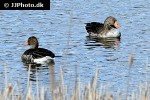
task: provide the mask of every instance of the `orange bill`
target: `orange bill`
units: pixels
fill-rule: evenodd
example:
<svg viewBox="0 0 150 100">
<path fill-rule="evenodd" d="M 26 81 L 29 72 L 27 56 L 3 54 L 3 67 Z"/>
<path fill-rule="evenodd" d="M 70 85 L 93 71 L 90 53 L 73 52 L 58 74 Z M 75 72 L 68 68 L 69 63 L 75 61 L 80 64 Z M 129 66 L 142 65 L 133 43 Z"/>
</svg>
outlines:
<svg viewBox="0 0 150 100">
<path fill-rule="evenodd" d="M 120 28 L 121 27 L 117 21 L 115 21 L 114 26 L 118 28 Z"/>
<path fill-rule="evenodd" d="M 28 45 L 28 42 L 25 42 L 24 45 Z"/>
</svg>

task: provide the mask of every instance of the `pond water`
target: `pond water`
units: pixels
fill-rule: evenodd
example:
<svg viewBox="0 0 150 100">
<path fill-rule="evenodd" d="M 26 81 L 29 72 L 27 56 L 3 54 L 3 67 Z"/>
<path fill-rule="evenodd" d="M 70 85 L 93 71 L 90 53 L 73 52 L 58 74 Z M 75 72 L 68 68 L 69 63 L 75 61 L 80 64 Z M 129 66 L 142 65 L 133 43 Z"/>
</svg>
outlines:
<svg viewBox="0 0 150 100">
<path fill-rule="evenodd" d="M 98 79 L 98 84 L 103 83 L 109 83 L 115 93 L 120 87 L 125 92 L 128 78 L 129 60 L 130 53 L 132 50 L 133 58 L 133 63 L 131 67 L 130 88 L 131 91 L 138 87 L 139 83 L 146 81 L 146 62 L 149 63 L 150 47 L 149 37 L 150 31 L 150 26 L 149 22 L 150 14 L 150 1 L 140 0 L 128 0 L 124 1 L 116 0 L 86 0 L 88 1 L 82 0 L 51 0 L 51 10 L 39 11 L 24 10 L 8 11 L 0 11 L 0 54 L 0 89 L 5 88 L 5 82 L 15 84 L 19 83 L 22 90 L 25 90 L 25 87 L 27 87 L 28 73 L 26 66 L 24 66 L 20 59 L 23 52 L 30 47 L 23 45 L 26 40 L 31 36 L 36 36 L 39 40 L 41 47 L 46 48 L 52 51 L 56 54 L 55 62 L 54 66 L 50 68 L 46 67 L 42 67 L 38 68 L 38 81 L 40 86 L 49 87 L 52 79 L 55 80 L 56 84 L 59 83 L 61 74 L 59 69 L 62 68 L 64 72 L 64 79 L 65 83 L 73 86 L 76 75 L 76 71 L 80 76 L 80 80 L 82 84 L 86 84 L 91 81 L 92 78 L 95 74 L 97 68 L 100 71 Z M 120 40 L 98 40 L 89 38 L 85 29 L 85 23 L 95 21 L 100 22 L 104 22 L 105 18 L 111 15 L 115 17 L 121 25 L 120 31 L 122 35 Z M 33 68 L 31 72 L 30 82 L 31 80 L 34 88 L 36 84 L 36 72 Z M 116 45 L 115 41 L 119 41 Z M 7 80 L 6 82 L 5 76 L 7 76 Z M 148 72 L 148 79 L 150 78 Z"/>
</svg>

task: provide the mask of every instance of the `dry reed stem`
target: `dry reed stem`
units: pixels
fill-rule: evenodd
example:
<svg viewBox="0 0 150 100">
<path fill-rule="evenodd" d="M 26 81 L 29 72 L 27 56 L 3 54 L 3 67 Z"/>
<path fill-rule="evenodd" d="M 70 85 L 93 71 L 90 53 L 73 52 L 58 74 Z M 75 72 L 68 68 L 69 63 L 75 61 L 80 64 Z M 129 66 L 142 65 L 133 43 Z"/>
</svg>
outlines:
<svg viewBox="0 0 150 100">
<path fill-rule="evenodd" d="M 129 58 L 129 65 L 128 76 L 127 85 L 126 96 L 126 100 L 128 100 L 128 95 L 129 89 L 130 77 L 131 71 L 131 67 L 133 63 L 133 57 L 132 50 L 131 50 Z"/>
<path fill-rule="evenodd" d="M 5 90 L 5 91 L 2 97 L 6 100 L 8 98 L 12 98 L 13 92 L 13 88 L 11 83 L 9 83 Z"/>
<path fill-rule="evenodd" d="M 7 86 L 7 73 L 6 64 L 4 64 L 4 70 L 5 82 L 5 89 Z"/>
<path fill-rule="evenodd" d="M 64 100 L 64 95 L 63 97 L 64 89 L 64 79 L 63 72 L 62 68 L 60 68 L 61 78 L 61 87 L 59 91 L 61 99 L 59 100 Z"/>
<path fill-rule="evenodd" d="M 28 71 L 28 75 L 27 82 L 27 88 L 29 88 L 30 82 L 30 74 L 31 68 L 31 64 L 29 64 L 28 69 L 29 67 Z"/>
<path fill-rule="evenodd" d="M 81 86 L 80 82 L 80 78 L 76 76 L 77 77 L 75 83 L 74 91 L 72 95 L 71 92 L 67 92 L 68 88 L 65 87 L 64 82 L 63 72 L 61 68 L 60 71 L 61 75 L 60 77 L 61 79 L 60 86 L 56 87 L 54 91 L 53 89 L 54 96 L 52 97 L 56 98 L 53 100 L 116 100 L 115 96 L 114 96 L 106 85 L 103 85 L 101 84 L 99 89 L 101 90 L 97 91 L 97 85 L 98 75 L 98 70 L 96 70 L 96 72 L 95 77 L 94 77 L 92 82 L 91 83 L 89 82 L 83 89 Z M 131 97 L 127 97 L 126 100 L 149 100 L 150 98 L 150 86 L 147 81 L 145 84 L 139 84 L 139 87 L 138 92 L 139 90 L 138 94 L 137 91 L 135 92 L 132 91 Z M 17 97 L 14 93 L 14 88 L 10 82 L 5 89 L 5 91 L 4 92 L 0 91 L 0 100 L 23 100 L 20 93 Z M 32 83 L 29 84 L 27 88 L 28 88 L 27 94 L 25 98 L 27 99 L 25 100 L 45 100 L 49 99 L 45 97 L 45 94 L 46 92 L 43 86 L 40 90 L 40 91 L 37 89 L 37 96 L 39 92 L 40 92 L 39 97 L 36 99 L 35 99 L 33 94 L 32 93 Z M 125 100 L 123 99 L 125 98 L 121 97 L 121 93 L 119 89 L 118 90 L 118 95 L 117 100 Z M 106 92 L 106 87 L 108 88 Z M 38 88 L 38 84 L 37 83 L 37 88 Z M 28 74 L 29 76 L 29 71 Z M 128 96 L 127 94 L 126 96 Z"/>
<path fill-rule="evenodd" d="M 43 91 L 45 91 L 44 88 L 45 87 L 42 87 L 40 93 L 40 100 L 45 100 L 44 95 L 45 92 Z"/>
<path fill-rule="evenodd" d="M 133 63 L 133 57 L 132 50 L 131 50 L 129 58 L 129 64 L 130 68 Z"/>
<path fill-rule="evenodd" d="M 36 71 L 36 92 L 37 94 L 36 99 L 39 100 L 40 100 L 39 95 L 39 88 L 38 81 L 38 77 L 37 68 Z"/>
<path fill-rule="evenodd" d="M 33 100 L 32 94 L 32 90 L 30 86 L 28 89 L 27 97 L 26 95 L 26 100 Z"/>
<path fill-rule="evenodd" d="M 117 94 L 119 95 L 117 96 L 118 100 L 121 100 L 121 94 L 120 89 L 118 89 Z"/>
</svg>

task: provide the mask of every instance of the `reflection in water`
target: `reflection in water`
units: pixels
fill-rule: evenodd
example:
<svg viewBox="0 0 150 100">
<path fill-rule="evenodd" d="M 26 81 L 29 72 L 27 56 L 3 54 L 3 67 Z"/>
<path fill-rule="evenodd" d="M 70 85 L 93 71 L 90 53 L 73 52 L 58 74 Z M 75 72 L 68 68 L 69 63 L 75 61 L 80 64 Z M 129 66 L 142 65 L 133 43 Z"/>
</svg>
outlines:
<svg viewBox="0 0 150 100">
<path fill-rule="evenodd" d="M 86 39 L 87 40 L 85 44 L 85 46 L 90 46 L 91 48 L 94 47 L 99 46 L 103 46 L 105 48 L 118 48 L 118 47 L 120 43 L 120 38 L 98 38 L 87 36 Z"/>
<path fill-rule="evenodd" d="M 54 70 L 54 66 L 52 65 L 53 66 L 49 66 L 50 74 L 50 85 L 52 92 L 52 96 L 53 100 L 54 100 L 54 92 L 56 88 L 56 84 Z"/>
<path fill-rule="evenodd" d="M 45 72 L 45 69 L 47 74 L 49 69 L 51 70 L 54 66 L 54 62 L 52 62 L 48 64 L 46 65 L 34 64 L 30 64 L 26 65 L 28 64 L 25 65 L 27 69 L 27 71 L 30 71 L 30 76 L 29 74 L 30 78 L 29 80 L 32 81 L 36 81 L 36 73 Z M 51 73 L 49 74 L 53 73 L 55 73 L 50 71 Z"/>
<path fill-rule="evenodd" d="M 28 81 L 31 81 L 34 82 L 32 81 L 37 82 L 39 82 L 38 78 L 37 73 L 39 74 L 41 72 L 45 72 L 46 69 L 46 73 L 47 73 L 49 73 L 50 77 L 49 75 L 50 79 L 49 82 L 50 80 L 49 84 L 50 82 L 50 87 L 52 91 L 52 99 L 54 96 L 54 92 L 56 88 L 56 84 L 54 70 L 54 62 L 52 62 L 50 63 L 46 66 L 38 65 L 34 65 L 36 64 L 32 65 L 31 64 L 27 66 L 26 67 L 29 75 L 28 79 L 29 77 Z M 28 84 L 29 87 L 30 82 Z M 45 77 L 45 75 L 46 75 L 48 74 L 45 74 L 44 76 Z M 44 80 L 46 79 L 41 79 Z"/>
</svg>

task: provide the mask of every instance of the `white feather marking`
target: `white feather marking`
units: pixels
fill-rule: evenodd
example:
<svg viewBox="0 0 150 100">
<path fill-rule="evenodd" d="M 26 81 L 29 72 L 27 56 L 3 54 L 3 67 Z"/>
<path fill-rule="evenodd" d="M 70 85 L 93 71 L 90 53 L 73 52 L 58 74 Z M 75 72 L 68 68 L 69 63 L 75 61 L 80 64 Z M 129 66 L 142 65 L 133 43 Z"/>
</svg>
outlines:
<svg viewBox="0 0 150 100">
<path fill-rule="evenodd" d="M 46 56 L 46 57 L 35 59 L 34 58 L 34 63 L 40 64 L 44 64 L 48 63 L 52 60 L 54 60 L 54 58 L 49 57 L 51 56 Z"/>
<path fill-rule="evenodd" d="M 116 37 L 120 36 L 120 33 L 118 29 L 112 28 L 106 35 L 106 37 Z"/>
</svg>

